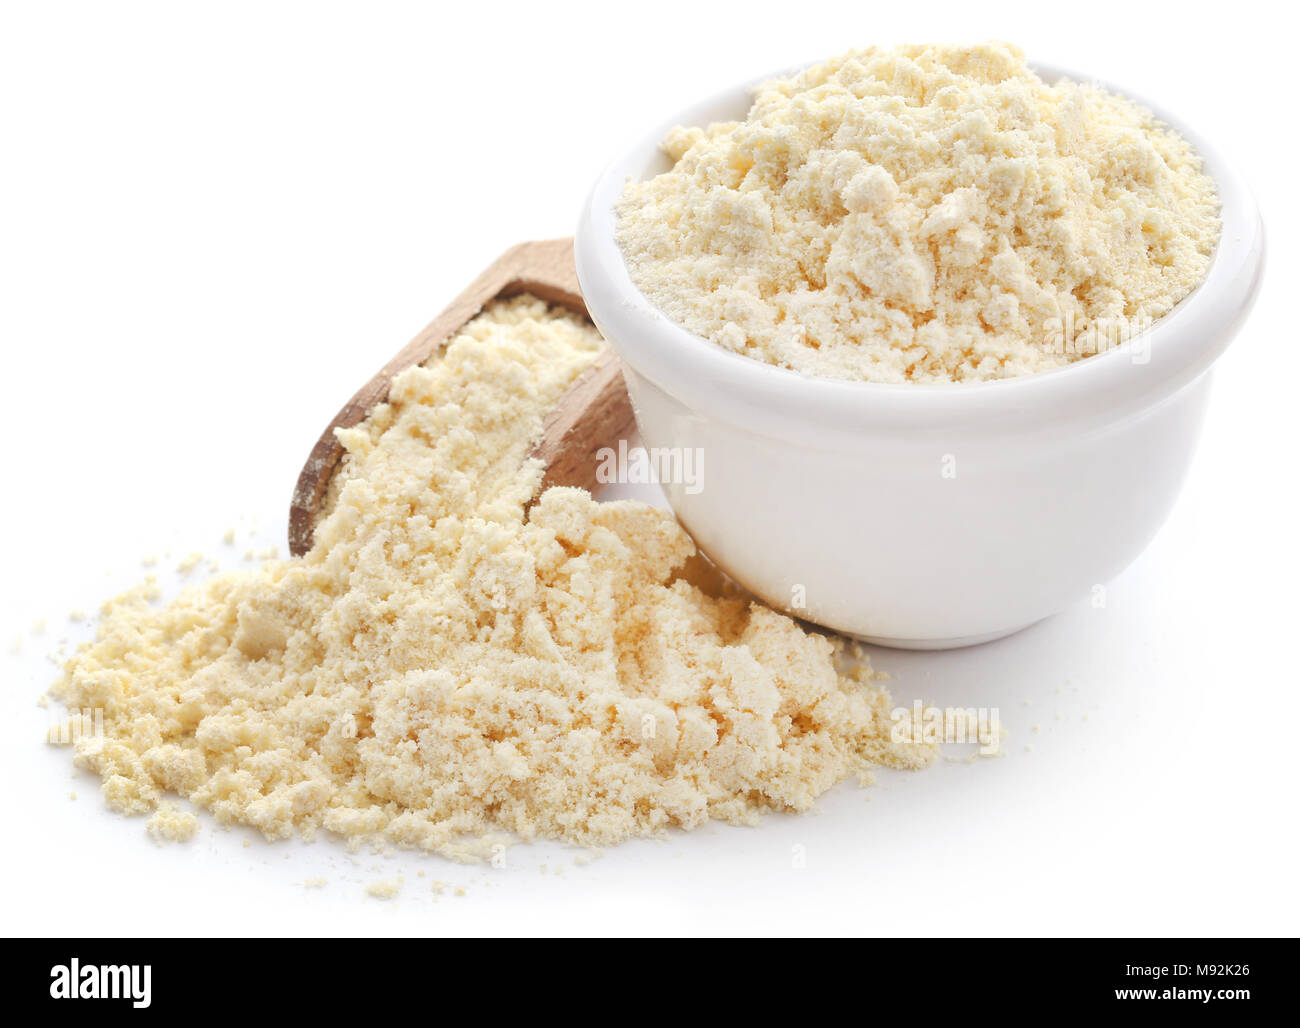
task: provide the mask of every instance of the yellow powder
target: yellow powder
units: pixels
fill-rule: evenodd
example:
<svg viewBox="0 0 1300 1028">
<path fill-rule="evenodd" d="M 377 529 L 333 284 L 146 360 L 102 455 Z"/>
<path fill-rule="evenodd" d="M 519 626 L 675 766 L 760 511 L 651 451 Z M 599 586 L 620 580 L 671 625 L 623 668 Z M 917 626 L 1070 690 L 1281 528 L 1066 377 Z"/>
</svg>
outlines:
<svg viewBox="0 0 1300 1028">
<path fill-rule="evenodd" d="M 760 87 L 745 121 L 674 130 L 663 144 L 674 168 L 624 190 L 616 233 L 635 283 L 668 317 L 731 351 L 813 376 L 887 383 L 927 383 L 997 379 L 1055 368 L 1122 342 L 1164 314 L 1204 278 L 1218 234 L 1217 192 L 1189 144 L 1135 103 L 1088 85 L 1042 82 L 1012 45 L 998 43 L 975 46 L 914 46 L 856 51 Z"/>
<path fill-rule="evenodd" d="M 109 806 L 128 813 L 149 811 L 168 792 L 180 794 L 224 823 L 252 825 L 274 840 L 325 829 L 357 844 L 417 847 L 455 857 L 484 857 L 502 840 L 550 837 L 595 846 L 715 819 L 752 824 L 764 810 L 806 811 L 820 793 L 848 775 L 865 779 L 873 765 L 919 767 L 934 757 L 934 747 L 890 742 L 890 700 L 864 666 L 839 675 L 832 641 L 741 597 L 714 598 L 678 575 L 694 547 L 671 516 L 639 503 L 596 503 L 583 490 L 551 488 L 529 509 L 544 469 L 528 456 L 547 412 L 604 345 L 589 324 L 529 296 L 493 304 L 450 342 L 443 357 L 397 377 L 389 401 L 361 426 L 339 434 L 349 454 L 309 555 L 195 583 L 164 608 L 149 604 L 150 585 L 106 606 L 96 641 L 71 659 L 54 691 L 69 709 L 103 708 L 105 732 L 76 740 L 76 763 L 101 775 Z"/>
</svg>

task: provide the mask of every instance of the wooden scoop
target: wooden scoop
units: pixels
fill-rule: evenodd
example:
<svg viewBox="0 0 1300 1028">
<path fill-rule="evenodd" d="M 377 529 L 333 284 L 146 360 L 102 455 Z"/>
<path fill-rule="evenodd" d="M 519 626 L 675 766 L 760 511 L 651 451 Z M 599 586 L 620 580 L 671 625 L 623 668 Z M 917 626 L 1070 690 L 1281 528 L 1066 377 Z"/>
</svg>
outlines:
<svg viewBox="0 0 1300 1028">
<path fill-rule="evenodd" d="M 394 376 L 429 359 L 492 300 L 526 293 L 589 318 L 578 288 L 571 238 L 518 244 L 500 257 L 350 399 L 328 425 L 310 453 L 294 489 L 289 518 L 289 551 L 296 557 L 310 550 L 315 525 L 328 492 L 329 482 L 344 451 L 333 430 L 362 423 L 374 407 L 386 400 Z M 606 350 L 570 388 L 544 422 L 543 435 L 532 453 L 547 466 L 542 488 L 567 484 L 590 489 L 596 484 L 596 451 L 626 435 L 633 426 L 633 415 L 618 361 L 612 350 Z"/>
</svg>

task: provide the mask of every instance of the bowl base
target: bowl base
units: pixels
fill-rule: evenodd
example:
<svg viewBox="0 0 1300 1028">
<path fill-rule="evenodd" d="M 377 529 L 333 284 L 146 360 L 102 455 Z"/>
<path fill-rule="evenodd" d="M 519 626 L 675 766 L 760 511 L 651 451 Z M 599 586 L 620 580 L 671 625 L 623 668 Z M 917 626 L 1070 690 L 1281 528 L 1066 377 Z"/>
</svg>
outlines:
<svg viewBox="0 0 1300 1028">
<path fill-rule="evenodd" d="M 997 630 L 988 633 L 961 637 L 926 639 L 901 638 L 853 634 L 853 638 L 870 645 L 907 650 L 946 650 L 978 645 L 1013 635 L 1037 623 L 1037 619 L 1011 628 Z"/>
</svg>

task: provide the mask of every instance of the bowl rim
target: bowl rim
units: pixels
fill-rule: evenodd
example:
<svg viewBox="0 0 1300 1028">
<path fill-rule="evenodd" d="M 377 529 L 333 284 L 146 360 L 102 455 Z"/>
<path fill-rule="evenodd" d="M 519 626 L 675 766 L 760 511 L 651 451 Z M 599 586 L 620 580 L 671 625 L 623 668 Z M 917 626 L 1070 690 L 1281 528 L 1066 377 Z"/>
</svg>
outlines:
<svg viewBox="0 0 1300 1028">
<path fill-rule="evenodd" d="M 1122 344 L 1059 368 L 1015 377 L 969 383 L 880 383 L 814 377 L 734 353 L 686 329 L 658 310 L 632 281 L 615 236 L 615 204 L 628 180 L 640 177 L 661 155 L 660 142 L 676 125 L 702 125 L 746 111 L 755 87 L 790 70 L 766 74 L 697 102 L 643 135 L 611 161 L 590 189 L 574 240 L 577 272 L 592 319 L 627 364 L 690 407 L 781 436 L 806 426 L 831 431 L 906 427 L 915 430 L 981 426 L 1014 429 L 1075 419 L 1112 419 L 1164 400 L 1205 372 L 1226 347 L 1252 305 L 1263 272 L 1263 226 L 1250 189 L 1213 146 L 1179 118 L 1139 94 L 1064 67 L 1033 62 L 1029 66 L 1047 82 L 1068 79 L 1106 89 L 1141 104 L 1193 146 L 1219 191 L 1221 232 L 1205 278 L 1167 314 Z"/>
</svg>

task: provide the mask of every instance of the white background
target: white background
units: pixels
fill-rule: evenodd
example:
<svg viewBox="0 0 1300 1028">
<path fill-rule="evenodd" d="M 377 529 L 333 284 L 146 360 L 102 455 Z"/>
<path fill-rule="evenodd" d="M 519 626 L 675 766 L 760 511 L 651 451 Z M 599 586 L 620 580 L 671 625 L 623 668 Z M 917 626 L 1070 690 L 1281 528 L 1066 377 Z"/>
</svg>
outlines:
<svg viewBox="0 0 1300 1028">
<path fill-rule="evenodd" d="M 744 932 L 941 933 L 1296 933 L 1297 420 L 1300 361 L 1290 303 L 1297 278 L 1292 39 L 1267 5 L 1007 4 L 652 3 L 638 4 L 12 4 L 0 8 L 0 324 L 6 385 L 0 544 L 4 551 L 0 810 L 6 932 L 51 934 Z M 102 805 L 95 780 L 71 777 L 69 753 L 39 743 L 49 716 L 34 704 L 55 673 L 45 654 L 87 631 L 66 618 L 142 576 L 141 556 L 205 551 L 236 567 L 248 545 L 282 544 L 289 491 L 312 441 L 343 400 L 499 252 L 519 240 L 569 235 L 588 184 L 619 145 L 697 97 L 766 71 L 864 44 L 990 37 L 1014 39 L 1035 59 L 1086 69 L 1151 97 L 1213 139 L 1254 185 L 1270 231 L 1270 266 L 1257 311 L 1220 366 L 1203 444 L 1177 511 L 1145 555 L 1112 585 L 1105 610 L 1081 604 L 1014 638 L 975 649 L 930 655 L 878 652 L 899 699 L 999 706 L 1011 732 L 1005 757 L 886 776 L 870 791 L 840 786 L 811 815 L 626 845 L 583 868 L 560 846 L 516 847 L 507 869 L 468 868 L 417 855 L 348 857 L 333 841 L 277 846 L 205 823 L 194 844 L 162 848 Z M 364 897 L 364 884 L 402 874 L 406 887 L 392 903 Z M 434 902 L 433 878 L 467 889 Z"/>
</svg>

